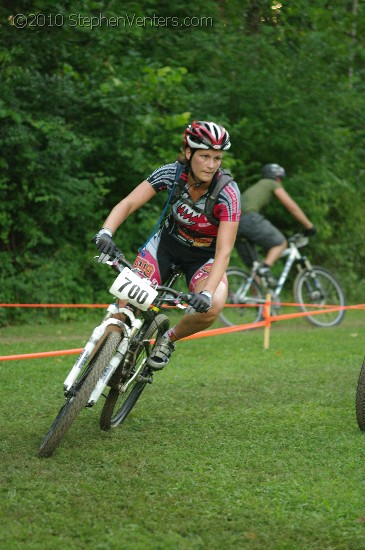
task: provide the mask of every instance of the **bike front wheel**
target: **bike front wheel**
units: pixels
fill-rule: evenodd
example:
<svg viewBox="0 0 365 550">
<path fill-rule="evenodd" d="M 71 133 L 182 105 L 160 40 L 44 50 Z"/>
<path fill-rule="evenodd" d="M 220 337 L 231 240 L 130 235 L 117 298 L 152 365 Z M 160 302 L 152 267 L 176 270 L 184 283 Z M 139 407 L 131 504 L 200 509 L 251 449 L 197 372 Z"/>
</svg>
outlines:
<svg viewBox="0 0 365 550">
<path fill-rule="evenodd" d="M 111 387 L 102 410 L 100 420 L 100 429 L 107 431 L 120 425 L 127 417 L 137 402 L 148 383 L 152 383 L 153 377 L 153 371 L 147 366 L 148 351 L 151 352 L 157 339 L 169 329 L 169 320 L 164 314 L 159 314 L 154 319 L 139 339 L 135 350 L 128 350 L 127 358 L 130 352 L 133 358 L 130 366 L 128 366 L 128 373 L 123 375 L 118 385 Z M 146 346 L 144 342 L 152 341 L 153 343 Z M 121 365 L 121 371 L 125 366 Z"/>
<path fill-rule="evenodd" d="M 365 431 L 365 356 L 363 362 L 359 375 L 357 388 L 356 395 L 356 419 L 359 427 L 361 431 Z"/>
<path fill-rule="evenodd" d="M 65 402 L 61 408 L 40 446 L 37 456 L 44 457 L 50 457 L 73 422 L 81 411 L 86 405 L 91 394 L 104 369 L 108 366 L 111 359 L 115 354 L 121 340 L 121 334 L 118 332 L 110 332 L 102 345 L 86 367 L 79 378 L 69 392 Z"/>
<path fill-rule="evenodd" d="M 226 272 L 228 283 L 228 288 L 227 305 L 219 316 L 221 321 L 228 326 L 234 326 L 249 323 L 259 322 L 262 318 L 263 312 L 263 296 L 259 286 L 255 281 L 249 282 L 251 276 L 241 269 L 234 267 L 229 267 Z"/>
<path fill-rule="evenodd" d="M 346 301 L 344 293 L 339 283 L 331 273 L 322 267 L 313 266 L 311 270 L 307 269 L 298 273 L 294 285 L 294 295 L 297 302 L 302 305 L 299 306 L 302 311 L 314 313 L 316 309 L 312 305 L 325 306 L 330 310 L 332 306 L 345 306 Z M 319 327 L 332 327 L 339 324 L 343 319 L 345 314 L 345 310 L 339 310 L 315 315 L 309 315 L 305 318 L 313 324 Z"/>
</svg>

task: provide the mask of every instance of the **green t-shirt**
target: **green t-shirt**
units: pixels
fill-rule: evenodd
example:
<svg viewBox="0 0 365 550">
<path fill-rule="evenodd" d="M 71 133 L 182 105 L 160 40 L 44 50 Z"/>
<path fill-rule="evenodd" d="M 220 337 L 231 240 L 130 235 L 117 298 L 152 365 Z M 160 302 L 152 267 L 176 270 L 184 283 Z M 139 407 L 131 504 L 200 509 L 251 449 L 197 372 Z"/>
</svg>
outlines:
<svg viewBox="0 0 365 550">
<path fill-rule="evenodd" d="M 283 187 L 281 183 L 277 181 L 270 179 L 265 179 L 260 180 L 242 193 L 242 198 L 241 202 L 242 206 L 242 214 L 250 212 L 255 212 L 259 213 L 267 206 L 273 197 L 274 191 L 275 189 Z"/>
</svg>

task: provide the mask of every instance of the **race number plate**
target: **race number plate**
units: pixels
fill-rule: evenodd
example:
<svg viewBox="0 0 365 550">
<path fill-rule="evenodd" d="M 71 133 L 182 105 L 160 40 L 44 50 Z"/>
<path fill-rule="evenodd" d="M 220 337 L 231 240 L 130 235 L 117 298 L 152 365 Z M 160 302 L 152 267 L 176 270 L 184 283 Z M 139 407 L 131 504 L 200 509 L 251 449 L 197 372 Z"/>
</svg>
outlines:
<svg viewBox="0 0 365 550">
<path fill-rule="evenodd" d="M 126 300 L 142 310 L 147 310 L 148 308 L 156 297 L 158 293 L 155 289 L 152 288 L 150 284 L 128 268 L 126 266 L 114 282 L 109 291 L 115 296 L 122 300 Z"/>
</svg>

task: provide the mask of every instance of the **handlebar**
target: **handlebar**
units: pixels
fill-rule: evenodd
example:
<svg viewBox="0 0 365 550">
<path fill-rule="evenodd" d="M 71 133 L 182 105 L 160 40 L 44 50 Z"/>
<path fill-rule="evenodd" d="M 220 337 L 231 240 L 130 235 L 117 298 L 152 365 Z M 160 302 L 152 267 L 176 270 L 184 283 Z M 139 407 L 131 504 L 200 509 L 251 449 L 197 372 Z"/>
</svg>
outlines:
<svg viewBox="0 0 365 550">
<path fill-rule="evenodd" d="M 303 233 L 297 233 L 288 238 L 288 242 L 291 243 L 293 243 L 298 249 L 307 245 L 309 241 L 309 237 L 304 235 Z"/>
<path fill-rule="evenodd" d="M 169 286 L 160 285 L 152 286 L 158 293 L 158 295 L 153 302 L 153 305 L 160 306 L 164 304 L 178 305 L 184 303 L 189 303 L 192 296 L 191 294 L 178 291 Z M 125 257 L 123 253 L 117 248 L 115 250 L 115 255 L 114 259 L 108 260 L 106 263 L 112 267 L 117 273 L 121 273 L 125 267 L 126 267 L 135 272 L 138 271 Z"/>
<path fill-rule="evenodd" d="M 130 269 L 134 269 L 132 264 L 126 259 L 124 255 L 120 250 L 116 248 L 115 251 L 115 257 L 111 264 L 114 269 L 118 272 L 121 272 L 124 267 L 128 267 Z"/>
<path fill-rule="evenodd" d="M 188 304 L 192 296 L 190 293 L 180 292 L 170 287 L 167 287 L 159 285 L 154 288 L 159 292 L 159 296 L 154 300 L 154 305 L 159 306 L 163 304 L 179 305 L 184 303 Z"/>
</svg>

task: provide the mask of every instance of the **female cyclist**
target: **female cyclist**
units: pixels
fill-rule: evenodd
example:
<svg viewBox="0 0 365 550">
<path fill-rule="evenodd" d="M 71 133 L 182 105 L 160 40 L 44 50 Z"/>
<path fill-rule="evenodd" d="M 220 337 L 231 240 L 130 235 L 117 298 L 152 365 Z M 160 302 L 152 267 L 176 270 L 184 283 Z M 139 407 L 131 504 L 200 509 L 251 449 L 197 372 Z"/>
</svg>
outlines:
<svg viewBox="0 0 365 550">
<path fill-rule="evenodd" d="M 214 221 L 204 210 L 208 197 L 221 177 L 222 153 L 231 146 L 229 135 L 225 128 L 213 122 L 193 121 L 184 132 L 182 161 L 164 165 L 154 171 L 127 196 L 114 207 L 106 219 L 102 228 L 95 237 L 95 243 L 100 253 L 99 262 L 107 261 L 116 248 L 112 238 L 116 230 L 130 215 L 141 207 L 160 191 L 176 194 L 170 212 L 163 225 L 139 253 L 133 264 L 155 284 L 163 284 L 169 274 L 171 264 L 178 265 L 185 275 L 192 296 L 188 313 L 195 311 L 194 315 L 185 315 L 157 341 L 152 355 L 148 360 L 151 367 L 159 371 L 167 364 L 175 347 L 175 341 L 203 330 L 212 325 L 225 305 L 227 294 L 227 281 L 225 273 L 235 241 L 240 215 L 240 194 L 237 184 L 231 180 L 221 191 L 213 208 Z M 177 187 L 181 192 L 176 195 Z"/>
</svg>

